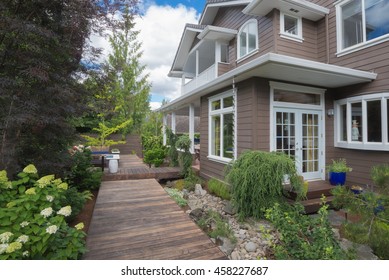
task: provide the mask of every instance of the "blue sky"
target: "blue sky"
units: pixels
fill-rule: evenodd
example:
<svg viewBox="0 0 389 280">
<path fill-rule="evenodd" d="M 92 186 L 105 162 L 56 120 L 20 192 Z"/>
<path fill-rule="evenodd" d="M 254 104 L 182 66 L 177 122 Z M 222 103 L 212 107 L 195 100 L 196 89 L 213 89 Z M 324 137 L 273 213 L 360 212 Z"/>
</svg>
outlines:
<svg viewBox="0 0 389 280">
<path fill-rule="evenodd" d="M 188 7 L 192 7 L 196 9 L 199 13 L 201 13 L 204 7 L 206 0 L 154 0 L 156 4 L 161 6 L 168 5 L 175 7 L 180 4 L 181 4 Z"/>
</svg>

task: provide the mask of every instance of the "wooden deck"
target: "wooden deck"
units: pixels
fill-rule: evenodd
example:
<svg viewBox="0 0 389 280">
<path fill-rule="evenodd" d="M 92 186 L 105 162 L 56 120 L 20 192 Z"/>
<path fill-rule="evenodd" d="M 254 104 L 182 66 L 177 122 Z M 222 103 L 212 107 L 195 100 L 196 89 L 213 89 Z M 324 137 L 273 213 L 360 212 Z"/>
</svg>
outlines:
<svg viewBox="0 0 389 280">
<path fill-rule="evenodd" d="M 150 168 L 145 164 L 135 155 L 120 155 L 119 167 L 118 172 L 113 174 L 109 173 L 108 167 L 104 170 L 103 181 L 125 180 L 142 179 L 151 179 L 153 178 L 158 180 L 163 179 L 173 179 L 181 177 L 179 167 L 166 167 Z"/>
<path fill-rule="evenodd" d="M 198 227 L 167 194 L 154 178 L 143 180 L 119 181 L 105 181 L 100 188 L 87 238 L 87 248 L 88 252 L 84 255 L 84 259 L 91 260 L 130 260 L 153 259 L 159 260 L 168 259 L 172 260 L 197 259 L 210 260 L 227 258 Z"/>
</svg>

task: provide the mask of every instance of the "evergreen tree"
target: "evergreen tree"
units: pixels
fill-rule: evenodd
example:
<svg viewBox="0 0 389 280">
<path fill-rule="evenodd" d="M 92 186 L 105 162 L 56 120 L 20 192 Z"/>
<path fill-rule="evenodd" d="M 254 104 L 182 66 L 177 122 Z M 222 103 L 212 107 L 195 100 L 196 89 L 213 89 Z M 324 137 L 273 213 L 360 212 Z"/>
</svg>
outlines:
<svg viewBox="0 0 389 280">
<path fill-rule="evenodd" d="M 131 119 L 132 123 L 121 131 L 123 135 L 133 132 L 139 133 L 141 126 L 145 119 L 147 114 L 150 110 L 149 106 L 150 90 L 151 85 L 148 81 L 149 75 L 144 73 L 145 65 L 141 65 L 139 61 L 142 55 L 141 44 L 137 39 L 139 32 L 135 30 L 134 15 L 127 6 L 122 16 L 122 28 L 117 30 L 109 39 L 112 50 L 104 69 L 107 74 L 109 83 L 108 87 L 115 104 L 115 114 L 112 119 L 112 124 L 117 125 Z"/>
</svg>

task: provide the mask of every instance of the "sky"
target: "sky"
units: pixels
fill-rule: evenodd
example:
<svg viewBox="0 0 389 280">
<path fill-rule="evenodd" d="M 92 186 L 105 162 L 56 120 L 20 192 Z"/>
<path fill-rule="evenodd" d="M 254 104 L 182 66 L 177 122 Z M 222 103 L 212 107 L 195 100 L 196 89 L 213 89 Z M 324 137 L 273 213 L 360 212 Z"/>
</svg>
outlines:
<svg viewBox="0 0 389 280">
<path fill-rule="evenodd" d="M 138 39 L 142 44 L 142 48 L 143 54 L 140 61 L 146 68 L 145 73 L 149 73 L 150 77 L 149 80 L 152 84 L 150 106 L 153 110 L 160 106 L 163 99 L 172 100 L 180 95 L 181 79 L 177 78 L 170 78 L 167 76 L 172 65 L 186 22 L 197 24 L 201 13 L 207 0 L 141 0 L 140 9 L 142 15 L 136 18 L 136 22 L 135 29 L 140 31 Z M 105 56 L 101 58 L 103 60 L 109 52 L 109 43 L 102 38 L 95 37 L 91 39 L 94 46 L 103 48 Z"/>
</svg>

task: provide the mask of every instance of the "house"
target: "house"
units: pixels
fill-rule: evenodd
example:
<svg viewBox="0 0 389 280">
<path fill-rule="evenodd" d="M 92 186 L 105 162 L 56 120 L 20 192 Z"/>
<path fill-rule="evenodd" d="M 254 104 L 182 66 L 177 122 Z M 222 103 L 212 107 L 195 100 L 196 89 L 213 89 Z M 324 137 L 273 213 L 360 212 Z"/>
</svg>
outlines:
<svg viewBox="0 0 389 280">
<path fill-rule="evenodd" d="M 337 1 L 321 0 L 207 0 L 198 25 L 186 24 L 169 76 L 182 79 L 182 95 L 159 109 L 167 116 L 174 117 L 185 111 L 192 121 L 195 116 L 200 116 L 201 154 L 200 176 L 222 178 L 225 166 L 245 150 L 252 149 L 268 151 L 280 151 L 295 156 L 297 168 L 306 180 L 323 180 L 327 178 L 326 167 L 334 158 L 345 158 L 353 170 L 348 176 L 348 183 L 370 184 L 370 169 L 373 165 L 389 162 L 389 16 L 389 0 L 341 0 Z M 193 139 L 193 121 L 189 126 L 189 135 Z"/>
</svg>

